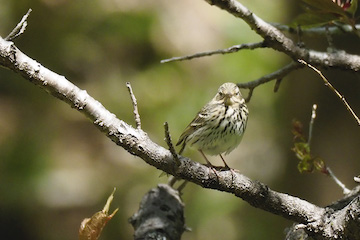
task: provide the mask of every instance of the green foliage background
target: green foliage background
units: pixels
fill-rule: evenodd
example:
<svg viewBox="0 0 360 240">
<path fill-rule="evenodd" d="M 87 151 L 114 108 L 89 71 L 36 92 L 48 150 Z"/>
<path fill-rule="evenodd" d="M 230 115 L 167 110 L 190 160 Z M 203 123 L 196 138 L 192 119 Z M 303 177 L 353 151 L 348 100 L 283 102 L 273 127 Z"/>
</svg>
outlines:
<svg viewBox="0 0 360 240">
<path fill-rule="evenodd" d="M 265 49 L 166 64 L 160 64 L 161 59 L 228 47 L 236 44 L 254 42 L 261 40 L 245 23 L 203 1 L 147 0 L 91 0 L 87 1 L 73 0 L 0 0 L 0 36 L 5 37 L 19 21 L 29 8 L 33 9 L 26 32 L 14 42 L 22 51 L 45 66 L 62 75 L 90 94 L 121 119 L 133 125 L 132 107 L 125 82 L 130 81 L 137 98 L 143 128 L 155 142 L 165 147 L 163 122 L 169 122 L 172 136 L 175 141 L 200 108 L 214 95 L 219 85 L 225 82 L 244 82 L 253 80 L 278 69 L 291 60 L 277 52 Z M 132 239 L 133 230 L 127 220 L 137 209 L 142 196 L 152 187 L 167 181 L 166 177 L 159 177 L 160 172 L 117 146 L 102 134 L 82 115 L 7 69 L 0 69 L 0 232 L 3 239 L 76 239 L 81 220 L 102 208 L 113 187 L 117 188 L 112 206 L 120 210 L 104 231 L 102 239 Z M 352 177 L 358 173 L 359 129 L 338 100 L 322 84 L 321 80 L 310 71 L 302 70 L 285 78 L 278 93 L 273 93 L 273 82 L 257 88 L 249 105 L 250 119 L 242 144 L 227 157 L 228 164 L 251 178 L 261 181 L 276 190 L 299 196 L 320 205 L 325 205 L 341 197 L 341 191 L 328 179 L 318 174 L 302 175 L 297 172 L 297 162 L 292 152 L 291 119 L 297 117 L 306 124 L 310 117 L 312 103 L 319 103 L 318 119 L 315 124 L 312 151 L 318 151 L 349 188 L 353 186 Z M 243 201 L 225 193 L 208 190 L 189 184 L 184 192 L 186 222 L 193 232 L 183 234 L 185 239 L 280 239 L 284 237 L 283 229 L 292 223 L 281 218 L 253 208 Z M 248 1 L 241 1 L 265 21 L 289 23 L 296 12 L 295 1 Z M 332 71 L 327 73 L 331 82 L 346 96 L 356 112 L 360 113 L 358 75 Z M 339 48 L 347 47 L 349 51 L 359 53 L 355 46 L 359 40 L 351 36 L 337 40 Z M 327 48 L 324 39 L 317 38 L 309 44 L 321 50 Z M 184 154 L 203 163 L 201 155 L 187 150 Z M 210 158 L 214 164 L 221 165 L 219 158 Z"/>
</svg>

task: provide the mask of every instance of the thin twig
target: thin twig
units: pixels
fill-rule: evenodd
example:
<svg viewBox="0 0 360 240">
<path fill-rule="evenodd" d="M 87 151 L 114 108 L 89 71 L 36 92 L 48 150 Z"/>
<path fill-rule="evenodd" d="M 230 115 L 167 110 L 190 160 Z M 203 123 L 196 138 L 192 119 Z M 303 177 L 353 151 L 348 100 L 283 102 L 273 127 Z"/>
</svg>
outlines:
<svg viewBox="0 0 360 240">
<path fill-rule="evenodd" d="M 344 196 L 345 195 L 351 192 L 334 174 L 328 166 L 326 169 L 329 174 L 330 177 L 334 180 L 336 184 L 342 188 L 343 192 Z"/>
<path fill-rule="evenodd" d="M 278 80 L 277 78 L 274 86 L 274 90 L 272 90 L 276 93 L 279 89 L 280 85 L 282 81 L 282 78 L 278 78 Z"/>
<path fill-rule="evenodd" d="M 297 69 L 302 67 L 302 65 L 296 62 L 291 62 L 291 63 L 278 70 L 274 72 L 264 76 L 260 78 L 249 82 L 243 83 L 239 83 L 237 84 L 239 88 L 245 88 L 249 89 L 254 88 L 260 85 L 271 81 L 276 79 L 280 79 L 282 78 L 291 72 Z"/>
<path fill-rule="evenodd" d="M 11 32 L 6 38 L 5 36 L 5 40 L 10 41 L 14 40 L 16 38 L 22 34 L 26 30 L 27 24 L 27 19 L 29 16 L 32 10 L 33 9 L 29 9 L 27 13 L 23 16 L 21 20 L 17 25 Z"/>
<path fill-rule="evenodd" d="M 178 193 L 181 193 L 183 189 L 184 189 L 188 182 L 189 181 L 183 181 L 183 183 L 181 183 L 181 185 L 176 189 L 180 192 Z"/>
<path fill-rule="evenodd" d="M 350 190 L 346 188 L 346 187 L 335 175 L 331 170 L 330 167 L 326 166 L 324 162 L 323 161 L 323 166 L 321 170 L 320 171 L 333 179 L 338 186 L 343 189 L 343 194 L 347 194 L 350 193 Z M 309 130 L 308 145 L 310 147 L 312 136 L 313 127 L 316 116 L 317 104 L 313 104 L 311 118 L 309 126 Z"/>
<path fill-rule="evenodd" d="M 164 123 L 165 133 L 165 142 L 166 142 L 173 157 L 176 162 L 177 166 L 180 166 L 180 161 L 178 157 L 178 155 L 172 143 L 171 136 L 170 137 L 169 127 L 167 122 Z"/>
<path fill-rule="evenodd" d="M 265 47 L 264 42 L 257 42 L 259 43 L 255 43 L 245 44 L 235 45 L 225 49 L 221 49 L 210 51 L 202 52 L 190 55 L 178 57 L 175 57 L 168 59 L 161 60 L 161 63 L 166 63 L 174 61 L 178 61 L 189 60 L 194 58 L 198 58 L 202 57 L 209 56 L 217 54 L 225 54 L 237 52 L 243 49 L 250 49 L 263 48 Z"/>
<path fill-rule="evenodd" d="M 276 93 L 279 88 L 283 78 L 288 74 L 293 71 L 297 69 L 302 67 L 302 64 L 301 64 L 297 62 L 291 62 L 291 63 L 276 71 L 260 78 L 249 82 L 243 83 L 239 83 L 236 85 L 240 88 L 250 89 L 248 95 L 244 101 L 249 102 L 253 94 L 254 89 L 260 85 L 271 81 L 276 79 L 276 82 L 274 88 L 274 93 L 275 91 Z"/>
<path fill-rule="evenodd" d="M 299 59 L 298 61 L 303 64 L 307 66 L 313 70 L 320 75 L 320 76 L 323 80 L 326 86 L 338 96 L 341 101 L 342 101 L 346 108 L 356 121 L 359 126 L 360 126 L 360 120 L 359 118 L 352 109 L 346 100 L 344 96 L 339 93 L 324 76 L 321 71 L 316 68 L 303 60 Z"/>
<path fill-rule="evenodd" d="M 248 95 L 245 99 L 245 101 L 247 104 L 250 100 L 253 94 L 255 88 L 250 88 L 249 91 Z"/>
<path fill-rule="evenodd" d="M 175 177 L 174 176 L 170 176 L 168 181 L 168 185 L 173 188 L 175 189 L 175 184 L 176 183 L 181 180 L 183 179 Z M 184 189 L 188 182 L 189 181 L 185 180 L 176 188 L 176 190 L 178 190 L 181 195 L 183 189 Z"/>
<path fill-rule="evenodd" d="M 360 175 L 356 176 L 353 178 L 355 182 L 360 183 Z"/>
<path fill-rule="evenodd" d="M 328 27 L 326 27 L 326 34 L 325 34 L 328 44 L 327 51 L 330 52 L 335 52 L 336 49 L 335 48 L 332 36 L 329 32 Z"/>
<path fill-rule="evenodd" d="M 141 129 L 141 122 L 140 117 L 137 106 L 137 101 L 133 92 L 130 82 L 127 82 L 126 85 L 130 94 L 131 99 L 133 104 L 134 112 L 133 110 L 134 116 L 134 118 L 136 123 L 136 127 L 137 129 Z"/>
<path fill-rule="evenodd" d="M 312 110 L 311 121 L 310 119 L 309 130 L 308 143 L 309 147 L 311 144 L 312 136 L 314 121 L 316 117 L 317 104 L 313 104 Z"/>
<path fill-rule="evenodd" d="M 248 97 L 246 98 L 246 102 L 249 102 L 252 96 L 254 89 L 260 85 L 271 81 L 276 79 L 277 81 L 274 87 L 274 91 L 276 92 L 280 85 L 282 77 L 283 78 L 291 72 L 299 68 L 303 67 L 303 65 L 297 62 L 291 62 L 291 63 L 278 70 L 274 72 L 264 76 L 258 79 L 244 83 L 239 83 L 236 85 L 240 88 L 250 89 L 249 90 Z"/>
<path fill-rule="evenodd" d="M 274 191 L 259 181 L 253 181 L 242 174 L 236 173 L 236 178 L 232 178 L 228 170 L 219 172 L 222 180 L 220 184 L 210 172 L 208 167 L 193 161 L 187 158 L 181 158 L 181 166 L 174 171 L 174 163 L 169 160 L 169 151 L 152 141 L 145 132 L 136 130 L 110 112 L 99 102 L 86 93 L 87 92 L 78 88 L 64 77 L 44 67 L 36 61 L 25 55 L 17 48 L 10 48 L 11 44 L 0 37 L 0 65 L 8 68 L 19 74 L 33 84 L 38 86 L 73 107 L 78 106 L 80 101 L 82 108 L 77 107 L 78 110 L 87 117 L 108 137 L 117 144 L 129 152 L 141 158 L 147 163 L 170 174 L 173 174 L 180 178 L 188 180 L 200 186 L 230 193 L 239 198 L 241 198 L 250 203 L 254 206 L 293 221 L 301 223 L 313 222 L 315 219 L 319 219 L 326 213 L 324 208 L 319 207 L 306 201 L 290 195 Z M 13 57 L 15 53 L 17 57 L 14 61 Z M 26 68 L 22 67 L 26 64 Z"/>
<path fill-rule="evenodd" d="M 353 26 L 350 25 L 338 24 L 337 25 L 335 21 L 334 26 L 326 26 L 310 28 L 302 29 L 302 33 L 308 35 L 323 35 L 327 32 L 332 35 L 337 34 L 351 33 L 354 31 Z M 288 32 L 291 33 L 297 33 L 297 31 L 295 28 L 288 26 L 290 25 L 285 25 L 277 23 L 272 23 L 270 24 L 282 31 Z M 358 25 L 355 25 L 355 28 L 360 28 L 360 24 L 356 24 Z"/>
<path fill-rule="evenodd" d="M 168 184 L 169 186 L 174 188 L 174 185 L 179 179 L 171 175 L 170 176 L 168 182 Z"/>
<path fill-rule="evenodd" d="M 352 28 L 353 31 L 352 32 L 358 37 L 360 37 L 360 33 L 358 29 L 359 29 L 359 25 L 353 25 Z"/>
<path fill-rule="evenodd" d="M 303 47 L 305 47 L 305 44 L 303 40 L 303 28 L 302 30 L 301 26 L 297 26 L 297 32 L 296 30 L 298 40 L 297 45 Z"/>
</svg>

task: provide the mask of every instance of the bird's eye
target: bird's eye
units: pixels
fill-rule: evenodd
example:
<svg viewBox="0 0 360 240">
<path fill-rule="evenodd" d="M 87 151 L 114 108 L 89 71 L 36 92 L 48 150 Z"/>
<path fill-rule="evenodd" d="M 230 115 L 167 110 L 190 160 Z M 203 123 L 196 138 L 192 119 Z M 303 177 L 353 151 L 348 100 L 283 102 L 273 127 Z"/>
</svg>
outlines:
<svg viewBox="0 0 360 240">
<path fill-rule="evenodd" d="M 223 97 L 224 95 L 224 93 L 222 92 L 220 92 L 218 93 L 220 97 Z"/>
</svg>

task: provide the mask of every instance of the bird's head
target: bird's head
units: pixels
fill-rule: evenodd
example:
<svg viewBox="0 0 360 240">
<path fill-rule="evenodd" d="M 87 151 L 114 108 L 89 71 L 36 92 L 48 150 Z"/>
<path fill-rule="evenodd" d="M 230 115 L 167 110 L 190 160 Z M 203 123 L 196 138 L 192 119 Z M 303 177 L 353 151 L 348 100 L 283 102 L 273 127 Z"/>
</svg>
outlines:
<svg viewBox="0 0 360 240">
<path fill-rule="evenodd" d="M 243 98 L 237 85 L 233 83 L 223 83 L 219 88 L 217 93 L 215 97 L 216 100 L 222 102 L 227 106 L 232 106 L 242 104 L 245 102 L 245 99 Z"/>
</svg>

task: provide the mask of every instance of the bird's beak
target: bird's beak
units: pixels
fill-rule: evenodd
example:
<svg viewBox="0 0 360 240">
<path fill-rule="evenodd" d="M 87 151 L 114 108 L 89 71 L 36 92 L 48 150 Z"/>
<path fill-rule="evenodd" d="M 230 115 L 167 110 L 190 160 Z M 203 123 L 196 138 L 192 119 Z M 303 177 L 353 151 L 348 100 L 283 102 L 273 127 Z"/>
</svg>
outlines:
<svg viewBox="0 0 360 240">
<path fill-rule="evenodd" d="M 228 106 L 235 104 L 234 103 L 234 101 L 232 99 L 232 95 L 230 94 L 226 94 L 225 97 L 225 105 Z"/>
</svg>

